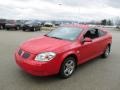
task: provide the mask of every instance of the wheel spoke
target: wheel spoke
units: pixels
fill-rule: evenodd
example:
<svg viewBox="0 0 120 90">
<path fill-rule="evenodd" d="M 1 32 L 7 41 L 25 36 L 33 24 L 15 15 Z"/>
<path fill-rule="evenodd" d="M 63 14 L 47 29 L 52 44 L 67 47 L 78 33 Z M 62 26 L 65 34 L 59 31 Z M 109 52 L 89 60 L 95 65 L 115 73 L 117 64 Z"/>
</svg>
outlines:
<svg viewBox="0 0 120 90">
<path fill-rule="evenodd" d="M 66 76 L 67 76 L 71 75 L 74 70 L 75 64 L 74 66 L 74 61 L 72 60 L 68 60 L 70 61 L 66 62 L 64 69 L 64 72 Z"/>
<path fill-rule="evenodd" d="M 109 46 L 106 50 L 105 54 L 108 56 L 110 52 L 109 48 Z"/>
<path fill-rule="evenodd" d="M 68 75 L 68 69 L 67 69 L 65 70 L 64 71 L 65 75 Z"/>
</svg>

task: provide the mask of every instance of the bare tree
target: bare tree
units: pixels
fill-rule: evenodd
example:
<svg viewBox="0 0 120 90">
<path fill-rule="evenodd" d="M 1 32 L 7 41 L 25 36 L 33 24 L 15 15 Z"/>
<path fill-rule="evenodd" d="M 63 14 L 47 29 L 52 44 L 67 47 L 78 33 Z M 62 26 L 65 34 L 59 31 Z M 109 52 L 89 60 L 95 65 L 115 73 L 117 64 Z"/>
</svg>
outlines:
<svg viewBox="0 0 120 90">
<path fill-rule="evenodd" d="M 116 17 L 114 21 L 115 23 L 115 25 L 120 26 L 120 17 Z"/>
</svg>

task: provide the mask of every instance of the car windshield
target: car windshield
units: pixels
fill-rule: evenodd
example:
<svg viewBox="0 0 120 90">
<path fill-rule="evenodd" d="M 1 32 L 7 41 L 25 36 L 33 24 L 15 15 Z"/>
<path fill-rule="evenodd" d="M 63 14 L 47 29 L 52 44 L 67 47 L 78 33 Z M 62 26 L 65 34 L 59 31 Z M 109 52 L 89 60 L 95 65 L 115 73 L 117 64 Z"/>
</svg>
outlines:
<svg viewBox="0 0 120 90">
<path fill-rule="evenodd" d="M 70 27 L 62 27 L 57 29 L 53 31 L 52 31 L 46 35 L 46 36 L 59 39 L 71 40 L 75 40 L 80 33 L 81 33 L 82 29 L 78 28 Z"/>
</svg>

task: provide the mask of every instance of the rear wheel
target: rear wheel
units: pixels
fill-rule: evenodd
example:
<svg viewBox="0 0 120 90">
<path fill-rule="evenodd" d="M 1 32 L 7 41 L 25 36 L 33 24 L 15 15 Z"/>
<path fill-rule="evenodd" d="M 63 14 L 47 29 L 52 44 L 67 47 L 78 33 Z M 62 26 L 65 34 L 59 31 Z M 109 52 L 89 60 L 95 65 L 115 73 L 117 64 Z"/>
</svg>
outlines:
<svg viewBox="0 0 120 90">
<path fill-rule="evenodd" d="M 73 57 L 70 57 L 66 58 L 62 64 L 60 71 L 59 75 L 60 73 L 60 77 L 65 78 L 67 78 L 71 76 L 75 70 L 76 65 L 75 58 Z"/>
<path fill-rule="evenodd" d="M 103 58 L 107 58 L 109 55 L 111 51 L 111 49 L 110 45 L 108 45 L 105 50 L 103 54 L 102 55 Z"/>
<path fill-rule="evenodd" d="M 1 24 L 0 29 L 3 29 L 3 26 Z"/>
</svg>

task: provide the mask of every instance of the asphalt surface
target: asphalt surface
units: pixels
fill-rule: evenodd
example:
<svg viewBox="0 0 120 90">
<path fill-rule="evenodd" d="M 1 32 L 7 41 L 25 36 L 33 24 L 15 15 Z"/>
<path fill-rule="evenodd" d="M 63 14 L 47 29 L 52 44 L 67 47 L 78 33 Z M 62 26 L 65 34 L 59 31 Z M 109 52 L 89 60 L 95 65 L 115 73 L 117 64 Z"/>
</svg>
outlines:
<svg viewBox="0 0 120 90">
<path fill-rule="evenodd" d="M 39 36 L 46 33 L 47 32 L 32 32 L 12 31 L 8 31 L 0 30 L 0 90 L 120 90 L 120 39 L 120 31 L 118 31 L 114 29 L 109 29 L 113 36 L 112 52 L 110 56 L 107 59 L 97 58 L 93 60 L 79 66 L 74 74 L 70 78 L 66 79 L 61 79 L 56 76 L 44 77 L 38 77 L 32 76 L 22 71 L 16 64 L 14 58 L 14 53 L 15 49 L 19 46 L 19 44 L 28 39 L 34 37 Z"/>
</svg>

